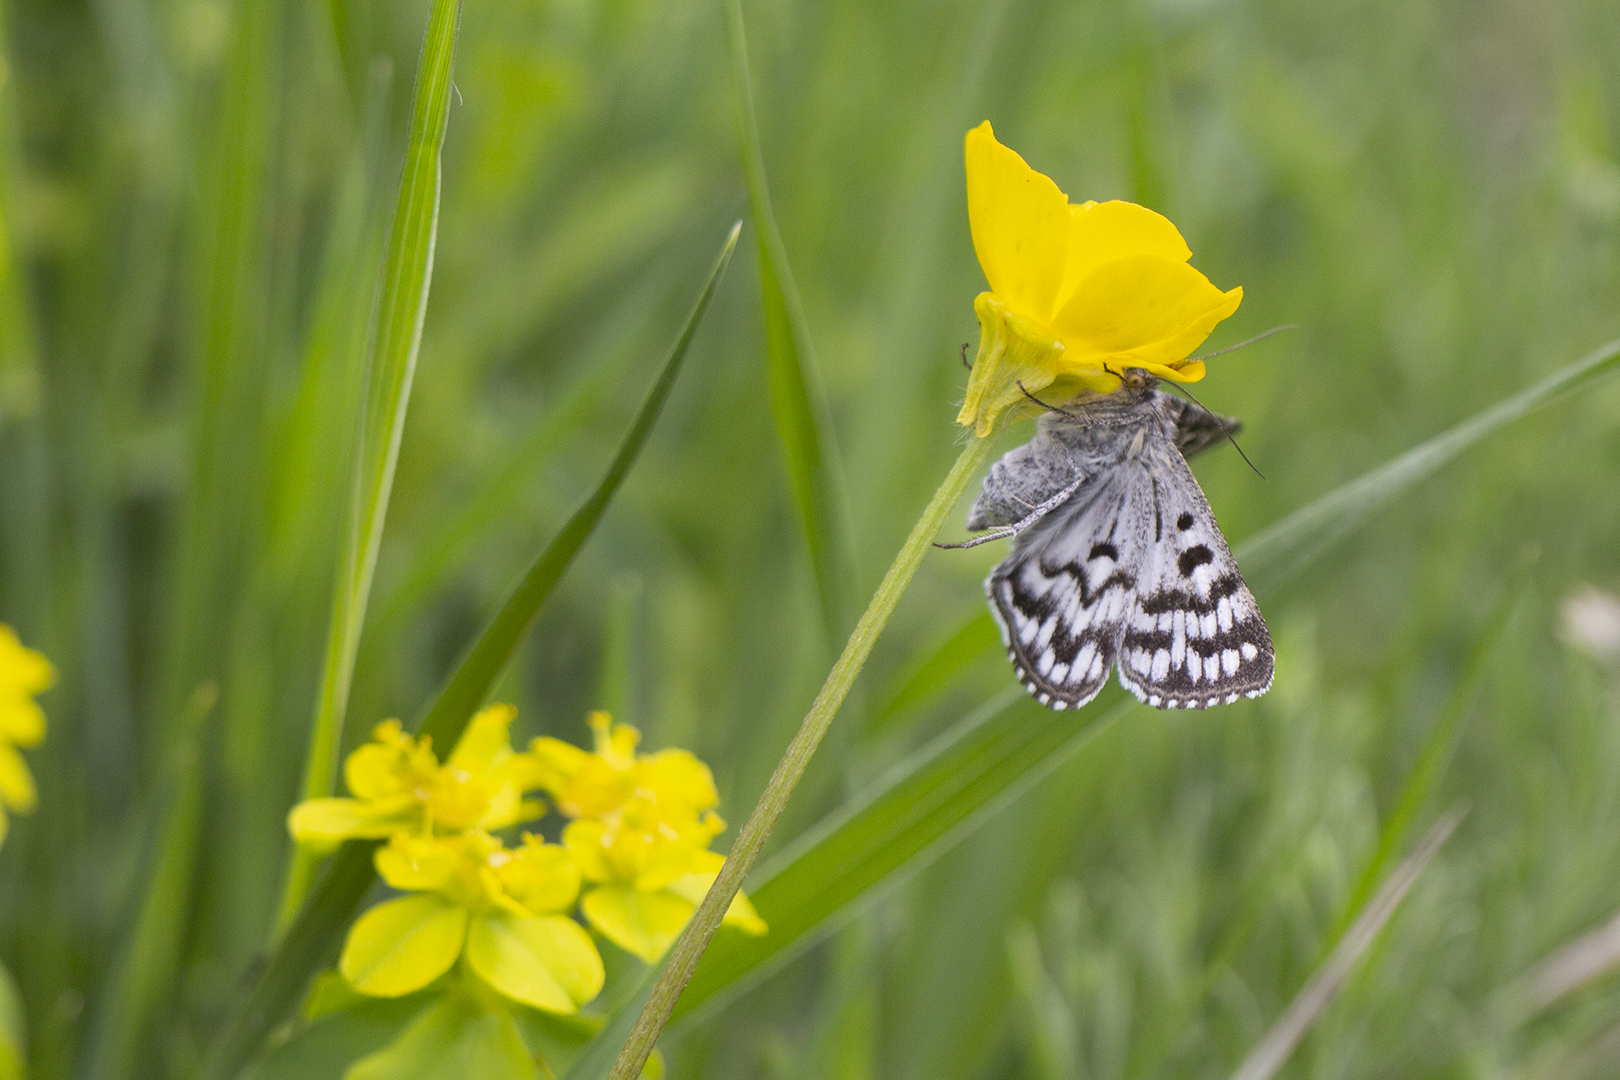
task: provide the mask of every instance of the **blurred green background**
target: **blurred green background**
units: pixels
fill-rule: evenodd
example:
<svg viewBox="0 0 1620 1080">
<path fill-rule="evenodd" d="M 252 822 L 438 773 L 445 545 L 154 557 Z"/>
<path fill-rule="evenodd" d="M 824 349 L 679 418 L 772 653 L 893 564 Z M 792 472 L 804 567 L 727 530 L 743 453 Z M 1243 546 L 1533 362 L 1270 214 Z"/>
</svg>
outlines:
<svg viewBox="0 0 1620 1080">
<path fill-rule="evenodd" d="M 0 617 L 59 665 L 48 742 L 31 754 L 42 802 L 0 848 L 0 958 L 21 985 L 34 1077 L 79 1076 L 183 774 L 204 776 L 196 841 L 178 852 L 165 932 L 147 941 L 140 1076 L 187 1076 L 271 928 L 316 691 L 349 481 L 359 364 L 427 4 L 419 0 L 3 0 L 0 63 Z M 1256 1043 L 1335 940 L 1406 778 L 1530 547 L 1539 554 L 1424 814 L 1465 799 L 1472 812 L 1283 1076 L 1616 1076 L 1620 984 L 1597 980 L 1526 1025 L 1497 1019 L 1492 994 L 1620 905 L 1620 699 L 1615 670 L 1559 642 L 1559 605 L 1583 583 L 1620 586 L 1620 388 L 1603 384 L 1494 436 L 1263 599 L 1278 645 L 1278 686 L 1264 699 L 1191 715 L 1135 710 L 818 946 L 663 1044 L 675 1077 L 1111 1078 L 1222 1077 Z M 1304 328 L 1214 361 L 1198 395 L 1242 420 L 1258 478 L 1228 449 L 1198 460 L 1199 477 L 1233 543 L 1613 337 L 1620 325 L 1620 8 L 1608 0 L 1344 0 L 1310 5 L 1261 0 L 749 0 L 744 9 L 764 163 L 836 438 L 835 470 L 847 505 L 850 600 L 866 597 L 959 448 L 960 344 L 978 338 L 971 300 L 983 286 L 966 225 L 960 139 L 980 119 L 1076 199 L 1131 198 L 1171 216 L 1214 283 L 1247 293 L 1211 347 L 1287 322 Z M 385 716 L 415 717 L 511 584 L 603 467 L 731 221 L 749 213 L 719 0 L 473 0 L 461 20 L 432 299 L 346 730 L 350 745 Z M 599 707 L 711 762 L 734 825 L 753 803 L 849 627 L 827 625 L 772 415 L 756 245 L 748 229 L 648 453 L 541 617 L 496 695 L 521 708 L 518 732 L 584 739 L 584 711 Z M 930 556 L 772 842 L 779 847 L 1012 680 L 997 645 L 971 636 L 948 678 L 899 710 L 887 707 L 919 661 L 980 612 L 990 548 Z M 206 683 L 219 693 L 205 721 L 189 703 Z"/>
</svg>

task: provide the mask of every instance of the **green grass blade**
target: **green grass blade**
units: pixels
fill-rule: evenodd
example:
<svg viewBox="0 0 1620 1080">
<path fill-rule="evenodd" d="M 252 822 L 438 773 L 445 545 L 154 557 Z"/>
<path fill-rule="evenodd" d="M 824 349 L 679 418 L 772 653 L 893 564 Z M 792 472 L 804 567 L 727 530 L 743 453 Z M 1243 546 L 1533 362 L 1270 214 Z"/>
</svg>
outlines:
<svg viewBox="0 0 1620 1080">
<path fill-rule="evenodd" d="M 772 411 L 811 560 L 828 640 L 834 650 L 840 648 L 847 628 L 853 581 L 847 497 L 842 483 L 827 405 L 811 346 L 806 319 L 773 210 L 758 133 L 740 0 L 727 3 L 728 44 L 739 114 L 740 139 L 752 221 L 757 241 Z"/>
<path fill-rule="evenodd" d="M 1461 733 L 1461 728 L 1527 584 L 1534 559 L 1527 557 L 1503 597 L 1499 600 L 1473 646 L 1465 670 L 1447 698 L 1382 829 L 1378 846 L 1352 894 L 1338 928 L 1342 930 L 1369 898 L 1381 877 L 1409 836 L 1413 823 L 1443 776 Z"/>
<path fill-rule="evenodd" d="M 188 914 L 193 910 L 193 884 L 206 785 L 206 756 L 201 752 L 205 724 L 217 701 L 219 687 L 210 683 L 197 688 L 182 720 L 183 738 L 175 748 L 166 781 L 158 788 L 166 797 L 149 858 L 144 861 L 148 870 L 139 905 L 114 972 L 98 997 L 83 1076 L 112 1080 L 137 1074 L 145 1038 L 169 990 L 181 954 Z"/>
<path fill-rule="evenodd" d="M 420 733 L 432 736 L 437 746 L 451 746 L 510 658 L 520 638 L 588 536 L 593 530 L 644 446 L 664 406 L 696 330 L 733 253 L 741 222 L 734 225 L 687 321 L 598 486 L 576 510 L 526 574 L 485 631 L 466 654 L 422 721 Z"/>
<path fill-rule="evenodd" d="M 771 931 L 758 939 L 730 933 L 714 940 L 675 1011 L 676 1023 L 689 1022 L 745 985 L 822 939 L 845 919 L 901 881 L 1050 772 L 1136 705 L 1117 686 L 1108 688 L 1099 704 L 1077 713 L 1055 713 L 1039 705 L 1015 685 L 902 762 L 867 795 L 788 848 L 762 870 L 750 896 Z"/>
<path fill-rule="evenodd" d="M 330 794 L 337 777 L 337 757 L 360 638 L 394 476 L 427 308 L 428 287 L 433 277 L 433 245 L 439 223 L 440 154 L 450 119 L 450 93 L 461 14 L 460 0 L 436 0 L 427 23 L 411 106 L 411 126 L 377 302 L 377 321 L 367 362 L 348 529 L 327 638 L 326 653 L 304 767 L 304 798 L 314 799 Z M 278 923 L 284 929 L 308 891 L 317 860 L 297 847 L 291 854 Z"/>
<path fill-rule="evenodd" d="M 882 697 L 883 705 L 873 713 L 867 734 L 874 734 L 890 728 L 909 708 L 935 697 L 956 682 L 974 660 L 999 650 L 1001 635 L 988 609 L 980 611 L 965 621 L 922 659 L 900 675 Z"/>
<path fill-rule="evenodd" d="M 545 549 L 459 665 L 426 714 L 420 729 L 442 748 L 452 747 L 551 591 L 594 528 L 647 441 L 671 391 L 690 344 L 734 250 L 741 222 L 733 227 L 695 305 L 602 479 Z M 377 842 L 352 840 L 341 847 L 310 892 L 275 949 L 246 1000 L 222 1030 L 202 1074 L 205 1080 L 230 1080 L 258 1051 L 267 1036 L 292 1010 L 314 973 L 334 955 L 347 925 L 376 877 L 371 858 Z"/>
<path fill-rule="evenodd" d="M 1340 938 L 1335 947 L 1262 1040 L 1233 1074 L 1232 1080 L 1272 1080 L 1310 1028 L 1337 995 L 1362 956 L 1378 936 L 1412 886 L 1459 824 L 1464 812 L 1454 809 L 1443 816 L 1426 836 L 1412 856 L 1400 864 Z"/>
<path fill-rule="evenodd" d="M 790 847 L 757 877 L 750 893 L 772 932 L 755 940 L 731 934 L 716 940 L 696 971 L 674 1014 L 686 1022 L 830 933 L 846 917 L 902 876 L 914 872 L 1030 785 L 1053 770 L 1135 704 L 1112 686 L 1101 700 L 1079 714 L 1046 711 L 1013 688 L 896 767 L 863 798 Z M 1306 564 L 1299 552 L 1326 536 L 1337 538 L 1369 519 L 1371 511 L 1430 474 L 1484 435 L 1618 366 L 1620 340 L 1605 345 L 1539 383 L 1338 489 L 1266 531 L 1257 543 L 1239 547 L 1239 560 L 1273 590 Z"/>
<path fill-rule="evenodd" d="M 1386 504 L 1431 475 L 1482 438 L 1614 370 L 1620 360 L 1620 338 L 1604 344 L 1524 390 L 1337 489 L 1243 542 L 1235 552 L 1255 593 L 1270 592 Z"/>
</svg>

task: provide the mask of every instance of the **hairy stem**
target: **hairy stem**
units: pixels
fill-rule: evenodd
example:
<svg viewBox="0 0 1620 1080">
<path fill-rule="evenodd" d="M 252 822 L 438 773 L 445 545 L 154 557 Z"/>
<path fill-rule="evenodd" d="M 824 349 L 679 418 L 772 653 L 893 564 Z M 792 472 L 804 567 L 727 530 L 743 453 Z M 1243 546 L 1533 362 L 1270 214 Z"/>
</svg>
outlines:
<svg viewBox="0 0 1620 1080">
<path fill-rule="evenodd" d="M 908 536 L 877 589 L 752 812 L 742 828 L 716 880 L 673 949 L 666 964 L 609 1075 L 609 1080 L 634 1080 L 641 1071 L 697 965 L 833 719 L 945 519 L 988 456 L 994 436 L 972 437 Z"/>
</svg>

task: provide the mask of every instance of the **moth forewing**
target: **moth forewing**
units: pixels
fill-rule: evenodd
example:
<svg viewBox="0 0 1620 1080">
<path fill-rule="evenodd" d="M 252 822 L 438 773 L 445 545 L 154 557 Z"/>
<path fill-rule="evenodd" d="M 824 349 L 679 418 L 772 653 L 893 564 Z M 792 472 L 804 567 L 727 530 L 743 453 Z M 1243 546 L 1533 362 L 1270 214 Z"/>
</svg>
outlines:
<svg viewBox="0 0 1620 1080">
<path fill-rule="evenodd" d="M 1203 448 L 1225 419 L 1158 391 L 1149 377 L 1107 395 L 1094 395 L 1041 416 L 1036 437 L 996 462 L 970 515 L 969 528 L 1018 527 L 1012 551 L 988 577 L 985 589 L 1019 679 L 1041 703 L 1057 709 L 1077 707 L 1093 699 L 1116 667 L 1122 684 L 1152 707 L 1202 708 L 1264 693 L 1271 683 L 1274 653 L 1266 625 L 1180 447 Z"/>
</svg>

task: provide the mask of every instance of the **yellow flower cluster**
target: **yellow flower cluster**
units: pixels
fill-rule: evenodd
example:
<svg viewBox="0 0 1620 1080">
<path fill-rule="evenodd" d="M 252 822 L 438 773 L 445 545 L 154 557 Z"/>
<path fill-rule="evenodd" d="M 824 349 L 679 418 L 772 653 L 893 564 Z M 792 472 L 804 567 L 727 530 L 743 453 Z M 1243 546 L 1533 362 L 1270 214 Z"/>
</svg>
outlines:
<svg viewBox="0 0 1620 1080">
<path fill-rule="evenodd" d="M 1187 358 L 1221 320 L 1234 313 L 1242 299 L 1242 288 L 1222 291 L 1187 263 L 1192 254 L 1175 225 L 1154 211 L 1125 201 L 1071 203 L 1058 186 L 997 140 L 987 121 L 967 133 L 965 144 L 967 198 L 972 242 L 991 288 L 974 301 L 982 338 L 958 421 L 986 436 L 1005 412 L 1028 407 L 1027 396 L 1052 387 L 1050 396 L 1064 401 L 1083 391 L 1110 392 L 1120 387 L 1119 372 L 1139 367 L 1158 377 L 1189 383 L 1203 378 L 1204 363 Z"/>
<path fill-rule="evenodd" d="M 37 805 L 37 791 L 32 775 L 17 748 L 34 746 L 44 738 L 46 720 L 43 712 L 33 698 L 54 684 L 55 672 L 43 655 L 22 645 L 14 632 L 7 626 L 0 624 L 0 843 L 4 842 L 9 826 L 8 813 L 27 814 Z"/>
<path fill-rule="evenodd" d="M 605 981 L 602 961 L 591 935 L 568 914 L 577 904 L 586 921 L 603 936 L 650 963 L 662 955 L 686 924 L 724 858 L 707 847 L 724 826 L 713 810 L 719 799 L 704 763 L 682 749 L 637 756 L 638 732 L 594 713 L 595 753 L 549 738 L 535 739 L 527 753 L 513 751 L 508 731 L 516 710 L 499 704 L 478 712 L 447 761 L 440 764 L 427 739 L 407 736 L 396 721 L 385 722 L 345 762 L 345 780 L 352 797 L 308 800 L 289 814 L 289 829 L 299 842 L 325 850 L 348 838 L 388 839 L 374 857 L 383 881 L 407 895 L 379 904 L 356 921 L 340 958 L 339 971 L 361 993 L 390 998 L 425 987 L 461 961 L 477 978 L 511 999 L 551 1012 L 570 1013 L 596 996 Z M 542 791 L 569 821 L 559 846 L 527 833 L 511 848 L 493 832 L 543 816 L 547 804 L 525 796 Z M 741 895 L 726 919 L 749 933 L 764 933 L 765 925 Z"/>
</svg>

